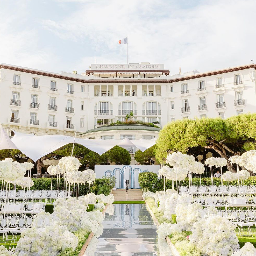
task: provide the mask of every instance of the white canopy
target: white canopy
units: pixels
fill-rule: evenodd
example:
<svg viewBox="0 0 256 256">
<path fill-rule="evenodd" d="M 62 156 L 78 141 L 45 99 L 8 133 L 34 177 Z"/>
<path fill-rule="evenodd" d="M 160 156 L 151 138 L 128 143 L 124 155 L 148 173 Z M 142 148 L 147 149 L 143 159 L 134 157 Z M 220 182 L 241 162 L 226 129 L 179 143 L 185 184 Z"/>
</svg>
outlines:
<svg viewBox="0 0 256 256">
<path fill-rule="evenodd" d="M 10 139 L 6 132 L 3 128 L 1 124 L 0 126 L 0 150 L 7 149 L 17 149 L 17 147 L 15 145 Z"/>
<path fill-rule="evenodd" d="M 74 143 L 80 144 L 97 153 L 101 155 L 117 145 L 120 146 L 131 146 L 136 147 L 142 151 L 144 151 L 155 144 L 155 140 L 131 140 L 125 139 L 120 142 L 120 140 L 112 140 L 90 139 L 83 139 L 77 138 L 75 139 L 72 137 L 60 135 L 47 135 L 39 136 L 28 134 L 24 134 L 16 132 L 15 131 L 15 135 L 12 139 L 12 141 L 20 151 L 26 155 L 34 161 L 36 161 L 42 157 L 50 153 L 67 144 L 76 142 Z"/>
</svg>

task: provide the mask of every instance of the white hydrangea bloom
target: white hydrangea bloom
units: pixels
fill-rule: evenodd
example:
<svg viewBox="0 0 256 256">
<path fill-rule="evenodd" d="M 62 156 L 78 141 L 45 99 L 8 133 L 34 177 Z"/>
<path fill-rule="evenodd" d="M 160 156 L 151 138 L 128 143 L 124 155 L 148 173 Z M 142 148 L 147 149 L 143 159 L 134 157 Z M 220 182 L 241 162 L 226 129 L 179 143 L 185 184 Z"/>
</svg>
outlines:
<svg viewBox="0 0 256 256">
<path fill-rule="evenodd" d="M 232 256 L 255 256 L 256 254 L 256 248 L 251 243 L 247 242 L 241 249 L 232 254 Z"/>
</svg>

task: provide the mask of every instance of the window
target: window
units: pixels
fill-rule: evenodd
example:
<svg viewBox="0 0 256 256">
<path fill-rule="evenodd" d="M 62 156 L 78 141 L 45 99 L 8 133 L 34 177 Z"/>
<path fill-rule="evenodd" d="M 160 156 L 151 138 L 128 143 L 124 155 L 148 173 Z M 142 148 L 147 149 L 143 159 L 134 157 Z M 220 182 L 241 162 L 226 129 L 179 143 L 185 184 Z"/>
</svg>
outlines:
<svg viewBox="0 0 256 256">
<path fill-rule="evenodd" d="M 239 75 L 235 75 L 234 78 L 234 84 L 237 85 L 242 83 L 241 76 Z"/>
<path fill-rule="evenodd" d="M 122 140 L 126 138 L 130 140 L 134 140 L 135 138 L 135 136 L 133 135 L 120 135 L 120 139 Z"/>
<path fill-rule="evenodd" d="M 67 84 L 67 93 L 73 94 L 74 92 L 74 88 L 73 84 Z"/>
<path fill-rule="evenodd" d="M 174 108 L 174 101 L 172 101 L 170 103 L 172 111 Z"/>
<path fill-rule="evenodd" d="M 85 86 L 83 85 L 81 85 L 81 92 L 85 92 Z"/>
<path fill-rule="evenodd" d="M 13 100 L 15 100 L 16 101 L 20 99 L 20 93 L 18 92 L 12 92 L 12 96 Z"/>
<path fill-rule="evenodd" d="M 21 83 L 20 75 L 18 75 L 14 74 L 13 79 L 13 84 L 16 85 L 20 85 Z"/>
<path fill-rule="evenodd" d="M 49 120 L 50 125 L 55 122 L 55 115 L 49 115 L 48 118 L 48 122 Z"/>
<path fill-rule="evenodd" d="M 30 113 L 30 124 L 37 125 L 39 125 L 39 120 L 37 120 L 37 113 L 32 113 L 34 112 Z"/>
<path fill-rule="evenodd" d="M 19 123 L 19 117 L 18 119 L 19 113 L 19 111 L 17 110 L 12 110 L 12 112 L 10 122 Z"/>
<path fill-rule="evenodd" d="M 240 105 L 244 105 L 245 104 L 245 100 L 243 98 L 243 92 L 241 91 L 242 92 L 236 91 L 235 94 L 235 103 L 234 101 L 235 106 Z"/>
<path fill-rule="evenodd" d="M 181 84 L 181 92 L 182 94 L 187 93 L 189 92 L 188 88 L 188 84 L 184 83 L 185 84 Z"/>
<path fill-rule="evenodd" d="M 224 103 L 224 94 L 218 94 L 217 97 L 217 102 L 222 103 Z"/>
<path fill-rule="evenodd" d="M 206 102 L 206 98 L 204 97 L 200 97 L 199 100 L 199 105 L 198 109 L 201 110 L 206 110 L 207 109 Z"/>
<path fill-rule="evenodd" d="M 80 128 L 84 128 L 84 118 L 80 118 Z"/>
<path fill-rule="evenodd" d="M 205 81 L 199 81 L 198 87 L 198 91 L 206 90 L 205 89 Z"/>
<path fill-rule="evenodd" d="M 239 92 L 237 91 L 236 90 L 235 95 L 236 100 L 242 100 L 243 96 L 242 98 L 243 92 Z"/>
<path fill-rule="evenodd" d="M 84 101 L 81 101 L 81 109 L 83 112 L 84 108 Z"/>
<path fill-rule="evenodd" d="M 51 106 L 55 106 L 56 104 L 56 98 L 54 97 L 50 97 L 49 103 Z"/>
<path fill-rule="evenodd" d="M 73 129 L 74 127 L 72 123 L 70 122 L 72 122 L 72 118 L 70 117 L 66 117 L 66 128 L 68 128 Z"/>
<path fill-rule="evenodd" d="M 114 136 L 112 135 L 104 135 L 106 136 L 101 136 L 102 141 L 103 140 L 107 140 L 114 139 Z"/>
<path fill-rule="evenodd" d="M 171 84 L 170 89 L 170 91 L 173 92 L 173 86 Z"/>
<path fill-rule="evenodd" d="M 38 95 L 31 95 L 32 104 L 33 103 L 38 103 Z"/>
<path fill-rule="evenodd" d="M 243 109 L 238 109 L 237 111 L 237 115 L 243 114 Z"/>
<path fill-rule="evenodd" d="M 149 140 L 153 139 L 156 137 L 152 135 L 142 135 L 142 139 Z"/>
<path fill-rule="evenodd" d="M 207 118 L 207 115 L 205 114 L 201 114 L 203 115 L 200 115 L 201 120 L 203 118 Z"/>
<path fill-rule="evenodd" d="M 53 91 L 57 91 L 56 82 L 57 81 L 51 81 L 51 85 L 50 89 Z"/>
<path fill-rule="evenodd" d="M 99 107 L 101 108 L 99 108 L 101 115 L 103 113 L 108 114 L 109 112 L 109 102 L 100 102 L 100 106 Z"/>
<path fill-rule="evenodd" d="M 174 122 L 175 120 L 175 118 L 171 118 L 171 122 Z"/>
<path fill-rule="evenodd" d="M 32 78 L 32 87 L 35 88 L 39 88 L 39 79 L 37 78 Z"/>
<path fill-rule="evenodd" d="M 225 119 L 224 118 L 224 112 L 218 112 L 218 114 L 219 118 Z"/>
<path fill-rule="evenodd" d="M 217 78 L 216 88 L 217 87 L 221 87 L 222 85 L 222 78 L 221 77 Z"/>
<path fill-rule="evenodd" d="M 188 99 L 184 99 L 182 103 L 182 107 L 183 105 L 182 109 L 182 113 L 187 112 L 191 111 L 190 110 L 190 108 L 189 104 Z"/>
<path fill-rule="evenodd" d="M 72 108 L 72 100 L 67 100 L 67 108 Z"/>
</svg>

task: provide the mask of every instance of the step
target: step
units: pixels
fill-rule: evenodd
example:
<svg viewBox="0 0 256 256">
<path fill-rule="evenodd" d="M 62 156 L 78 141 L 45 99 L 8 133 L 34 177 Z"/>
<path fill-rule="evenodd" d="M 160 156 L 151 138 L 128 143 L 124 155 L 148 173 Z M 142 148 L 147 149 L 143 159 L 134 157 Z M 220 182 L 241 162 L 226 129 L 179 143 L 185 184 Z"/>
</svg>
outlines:
<svg viewBox="0 0 256 256">
<path fill-rule="evenodd" d="M 129 189 L 126 193 L 126 190 L 124 189 L 119 189 L 115 190 L 112 190 L 112 194 L 114 195 L 115 201 L 141 201 L 143 200 L 142 196 L 142 192 L 141 189 Z"/>
</svg>

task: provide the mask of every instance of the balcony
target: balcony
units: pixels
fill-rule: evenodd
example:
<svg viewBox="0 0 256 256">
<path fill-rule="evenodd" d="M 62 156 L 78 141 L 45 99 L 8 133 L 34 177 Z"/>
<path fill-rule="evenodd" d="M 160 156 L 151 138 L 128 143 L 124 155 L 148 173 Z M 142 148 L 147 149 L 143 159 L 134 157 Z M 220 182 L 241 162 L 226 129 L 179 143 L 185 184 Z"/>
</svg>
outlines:
<svg viewBox="0 0 256 256">
<path fill-rule="evenodd" d="M 57 111 L 57 105 L 54 105 L 48 104 L 48 110 L 52 110 Z"/>
<path fill-rule="evenodd" d="M 21 82 L 19 82 L 13 81 L 13 85 L 21 85 Z"/>
<path fill-rule="evenodd" d="M 113 115 L 113 110 L 95 110 L 94 113 L 96 115 Z"/>
<path fill-rule="evenodd" d="M 189 93 L 189 90 L 181 90 L 181 94 L 185 94 Z"/>
<path fill-rule="evenodd" d="M 237 99 L 239 100 L 235 100 L 234 103 L 235 106 L 240 106 L 245 105 L 245 100 L 243 99 Z"/>
<path fill-rule="evenodd" d="M 40 104 L 38 103 L 33 102 L 31 103 L 30 104 L 30 108 L 37 108 L 38 109 Z"/>
<path fill-rule="evenodd" d="M 190 112 L 190 107 L 188 106 L 186 107 L 182 107 L 181 110 L 182 113 L 186 113 Z"/>
<path fill-rule="evenodd" d="M 119 110 L 118 113 L 118 115 L 127 115 L 128 114 L 129 115 L 132 111 L 133 115 L 137 115 L 137 110 Z"/>
<path fill-rule="evenodd" d="M 33 125 L 39 125 L 39 120 L 30 119 L 30 124 Z"/>
<path fill-rule="evenodd" d="M 224 102 L 217 102 L 216 104 L 216 108 L 222 108 L 226 107 L 226 103 Z"/>
<path fill-rule="evenodd" d="M 50 90 L 53 91 L 57 91 L 59 90 L 55 87 L 51 87 Z"/>
<path fill-rule="evenodd" d="M 200 104 L 202 105 L 198 105 L 198 109 L 199 111 L 206 110 L 207 110 L 207 105 L 205 104 Z"/>
<path fill-rule="evenodd" d="M 57 122 L 49 122 L 49 126 L 52 127 L 57 127 Z"/>
<path fill-rule="evenodd" d="M 67 124 L 66 127 L 68 129 L 74 129 L 74 125 L 72 124 Z"/>
<path fill-rule="evenodd" d="M 197 91 L 205 91 L 206 89 L 206 87 L 198 87 Z"/>
<path fill-rule="evenodd" d="M 216 86 L 216 89 L 224 87 L 224 84 L 216 84 L 215 88 Z"/>
<path fill-rule="evenodd" d="M 234 81 L 234 85 L 239 85 L 244 83 L 241 81 Z"/>
<path fill-rule="evenodd" d="M 70 107 L 66 107 L 65 110 L 65 112 L 74 113 L 74 108 Z"/>
<path fill-rule="evenodd" d="M 13 118 L 13 116 L 10 120 L 10 122 L 15 123 L 20 123 L 20 118 Z"/>
<path fill-rule="evenodd" d="M 142 113 L 142 115 L 161 115 L 161 110 L 143 110 Z"/>
<path fill-rule="evenodd" d="M 11 99 L 10 101 L 10 105 L 19 106 L 21 106 L 21 101 L 19 100 Z"/>
<path fill-rule="evenodd" d="M 67 93 L 72 94 L 74 94 L 74 90 L 67 90 Z"/>
<path fill-rule="evenodd" d="M 32 88 L 39 89 L 39 85 L 37 84 L 32 84 Z"/>
</svg>

